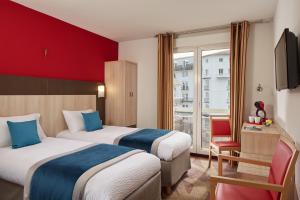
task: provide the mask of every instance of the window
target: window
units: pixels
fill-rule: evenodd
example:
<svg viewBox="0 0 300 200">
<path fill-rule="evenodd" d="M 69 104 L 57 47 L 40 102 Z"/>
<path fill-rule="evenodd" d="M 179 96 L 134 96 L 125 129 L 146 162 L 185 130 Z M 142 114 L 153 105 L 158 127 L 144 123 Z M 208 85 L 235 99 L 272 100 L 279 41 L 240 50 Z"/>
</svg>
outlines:
<svg viewBox="0 0 300 200">
<path fill-rule="evenodd" d="M 192 146 L 193 145 L 192 151 L 196 153 L 202 153 L 205 149 L 209 147 L 210 139 L 210 116 L 221 116 L 229 114 L 230 100 L 230 86 L 228 81 L 230 78 L 230 73 L 228 73 L 228 69 L 230 69 L 230 65 L 229 61 L 230 51 L 229 49 L 222 49 L 222 46 L 218 47 L 214 49 L 209 49 L 205 50 L 205 47 L 195 48 L 191 46 L 191 50 L 177 49 L 178 53 L 174 53 L 174 63 L 178 63 L 178 69 L 174 70 L 174 73 L 177 73 L 172 84 L 178 89 L 173 90 L 176 95 L 174 95 L 174 116 L 173 120 L 174 124 L 174 129 L 187 132 L 193 136 Z"/>
<path fill-rule="evenodd" d="M 205 104 L 209 103 L 209 92 L 204 92 L 203 96 L 203 100 Z"/>
<path fill-rule="evenodd" d="M 223 75 L 223 71 L 224 71 L 221 67 L 219 70 L 219 75 L 222 76 Z"/>
<path fill-rule="evenodd" d="M 208 76 L 208 69 L 205 69 L 205 76 Z"/>
<path fill-rule="evenodd" d="M 188 82 L 183 82 L 182 85 L 182 90 L 189 90 Z"/>
<path fill-rule="evenodd" d="M 205 97 L 208 98 L 209 98 L 209 92 L 205 92 Z"/>
<path fill-rule="evenodd" d="M 204 86 L 203 84 L 204 90 L 209 90 L 209 79 L 205 79 L 204 82 Z"/>
<path fill-rule="evenodd" d="M 184 108 L 188 108 L 188 105 L 186 104 L 182 104 L 183 109 Z"/>
</svg>

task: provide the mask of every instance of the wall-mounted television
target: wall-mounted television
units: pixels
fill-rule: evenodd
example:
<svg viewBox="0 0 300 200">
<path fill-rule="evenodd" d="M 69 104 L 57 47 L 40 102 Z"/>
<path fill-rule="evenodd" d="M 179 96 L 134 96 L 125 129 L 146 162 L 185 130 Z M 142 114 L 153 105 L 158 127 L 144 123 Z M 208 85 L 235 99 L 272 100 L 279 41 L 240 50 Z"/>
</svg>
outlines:
<svg viewBox="0 0 300 200">
<path fill-rule="evenodd" d="M 289 29 L 285 29 L 275 49 L 275 61 L 276 83 L 276 89 L 279 91 L 285 89 L 291 89 L 296 88 L 299 84 L 300 79 L 299 74 L 300 70 L 299 70 L 298 47 L 298 40 L 294 33 L 290 32 Z"/>
</svg>

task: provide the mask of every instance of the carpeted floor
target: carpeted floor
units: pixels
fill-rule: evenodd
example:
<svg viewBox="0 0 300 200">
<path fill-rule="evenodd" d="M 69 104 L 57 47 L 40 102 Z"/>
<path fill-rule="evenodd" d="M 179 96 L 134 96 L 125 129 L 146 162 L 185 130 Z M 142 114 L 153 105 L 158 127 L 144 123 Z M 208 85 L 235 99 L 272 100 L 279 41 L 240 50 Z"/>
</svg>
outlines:
<svg viewBox="0 0 300 200">
<path fill-rule="evenodd" d="M 209 200 L 209 178 L 211 174 L 217 175 L 217 162 L 215 161 L 212 162 L 212 167 L 209 169 L 207 168 L 208 164 L 208 159 L 200 157 L 192 157 L 191 159 L 192 167 L 184 176 L 174 188 L 171 194 L 167 195 L 163 192 L 163 199 L 168 200 Z M 236 169 L 232 168 L 228 163 L 224 163 L 223 172 L 225 176 L 234 176 L 236 172 Z"/>
</svg>

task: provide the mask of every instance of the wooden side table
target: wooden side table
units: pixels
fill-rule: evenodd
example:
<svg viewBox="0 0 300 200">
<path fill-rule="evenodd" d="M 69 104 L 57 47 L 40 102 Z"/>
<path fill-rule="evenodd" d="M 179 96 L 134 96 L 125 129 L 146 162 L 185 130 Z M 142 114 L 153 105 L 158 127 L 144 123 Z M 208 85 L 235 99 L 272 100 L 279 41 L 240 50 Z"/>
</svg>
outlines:
<svg viewBox="0 0 300 200">
<path fill-rule="evenodd" d="M 280 130 L 276 124 L 272 124 L 269 128 L 261 125 L 255 125 L 244 123 L 241 132 L 241 152 L 240 156 L 246 158 L 264 161 L 271 162 L 273 153 L 274 153 L 276 145 L 278 141 L 281 134 Z M 261 176 L 269 176 L 269 168 L 267 167 L 257 166 L 249 164 L 243 163 L 239 163 L 237 171 L 243 173 Z M 255 126 L 262 129 L 260 130 L 251 130 L 247 129 L 247 127 Z"/>
</svg>

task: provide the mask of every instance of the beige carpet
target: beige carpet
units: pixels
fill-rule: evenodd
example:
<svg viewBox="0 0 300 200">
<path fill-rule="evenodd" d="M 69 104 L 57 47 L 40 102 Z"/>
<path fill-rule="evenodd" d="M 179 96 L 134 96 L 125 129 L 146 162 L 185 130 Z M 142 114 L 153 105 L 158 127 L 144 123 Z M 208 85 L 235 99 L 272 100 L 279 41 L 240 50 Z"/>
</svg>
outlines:
<svg viewBox="0 0 300 200">
<path fill-rule="evenodd" d="M 172 193 L 169 195 L 163 194 L 163 199 L 170 200 L 209 200 L 209 176 L 212 174 L 217 176 L 217 162 L 215 161 L 212 162 L 212 167 L 209 169 L 207 169 L 208 163 L 208 159 L 200 157 L 192 157 L 191 160 L 192 164 L 192 168 L 190 169 L 173 189 Z M 235 176 L 236 170 L 227 163 L 223 163 L 223 172 L 225 176 Z"/>
</svg>

